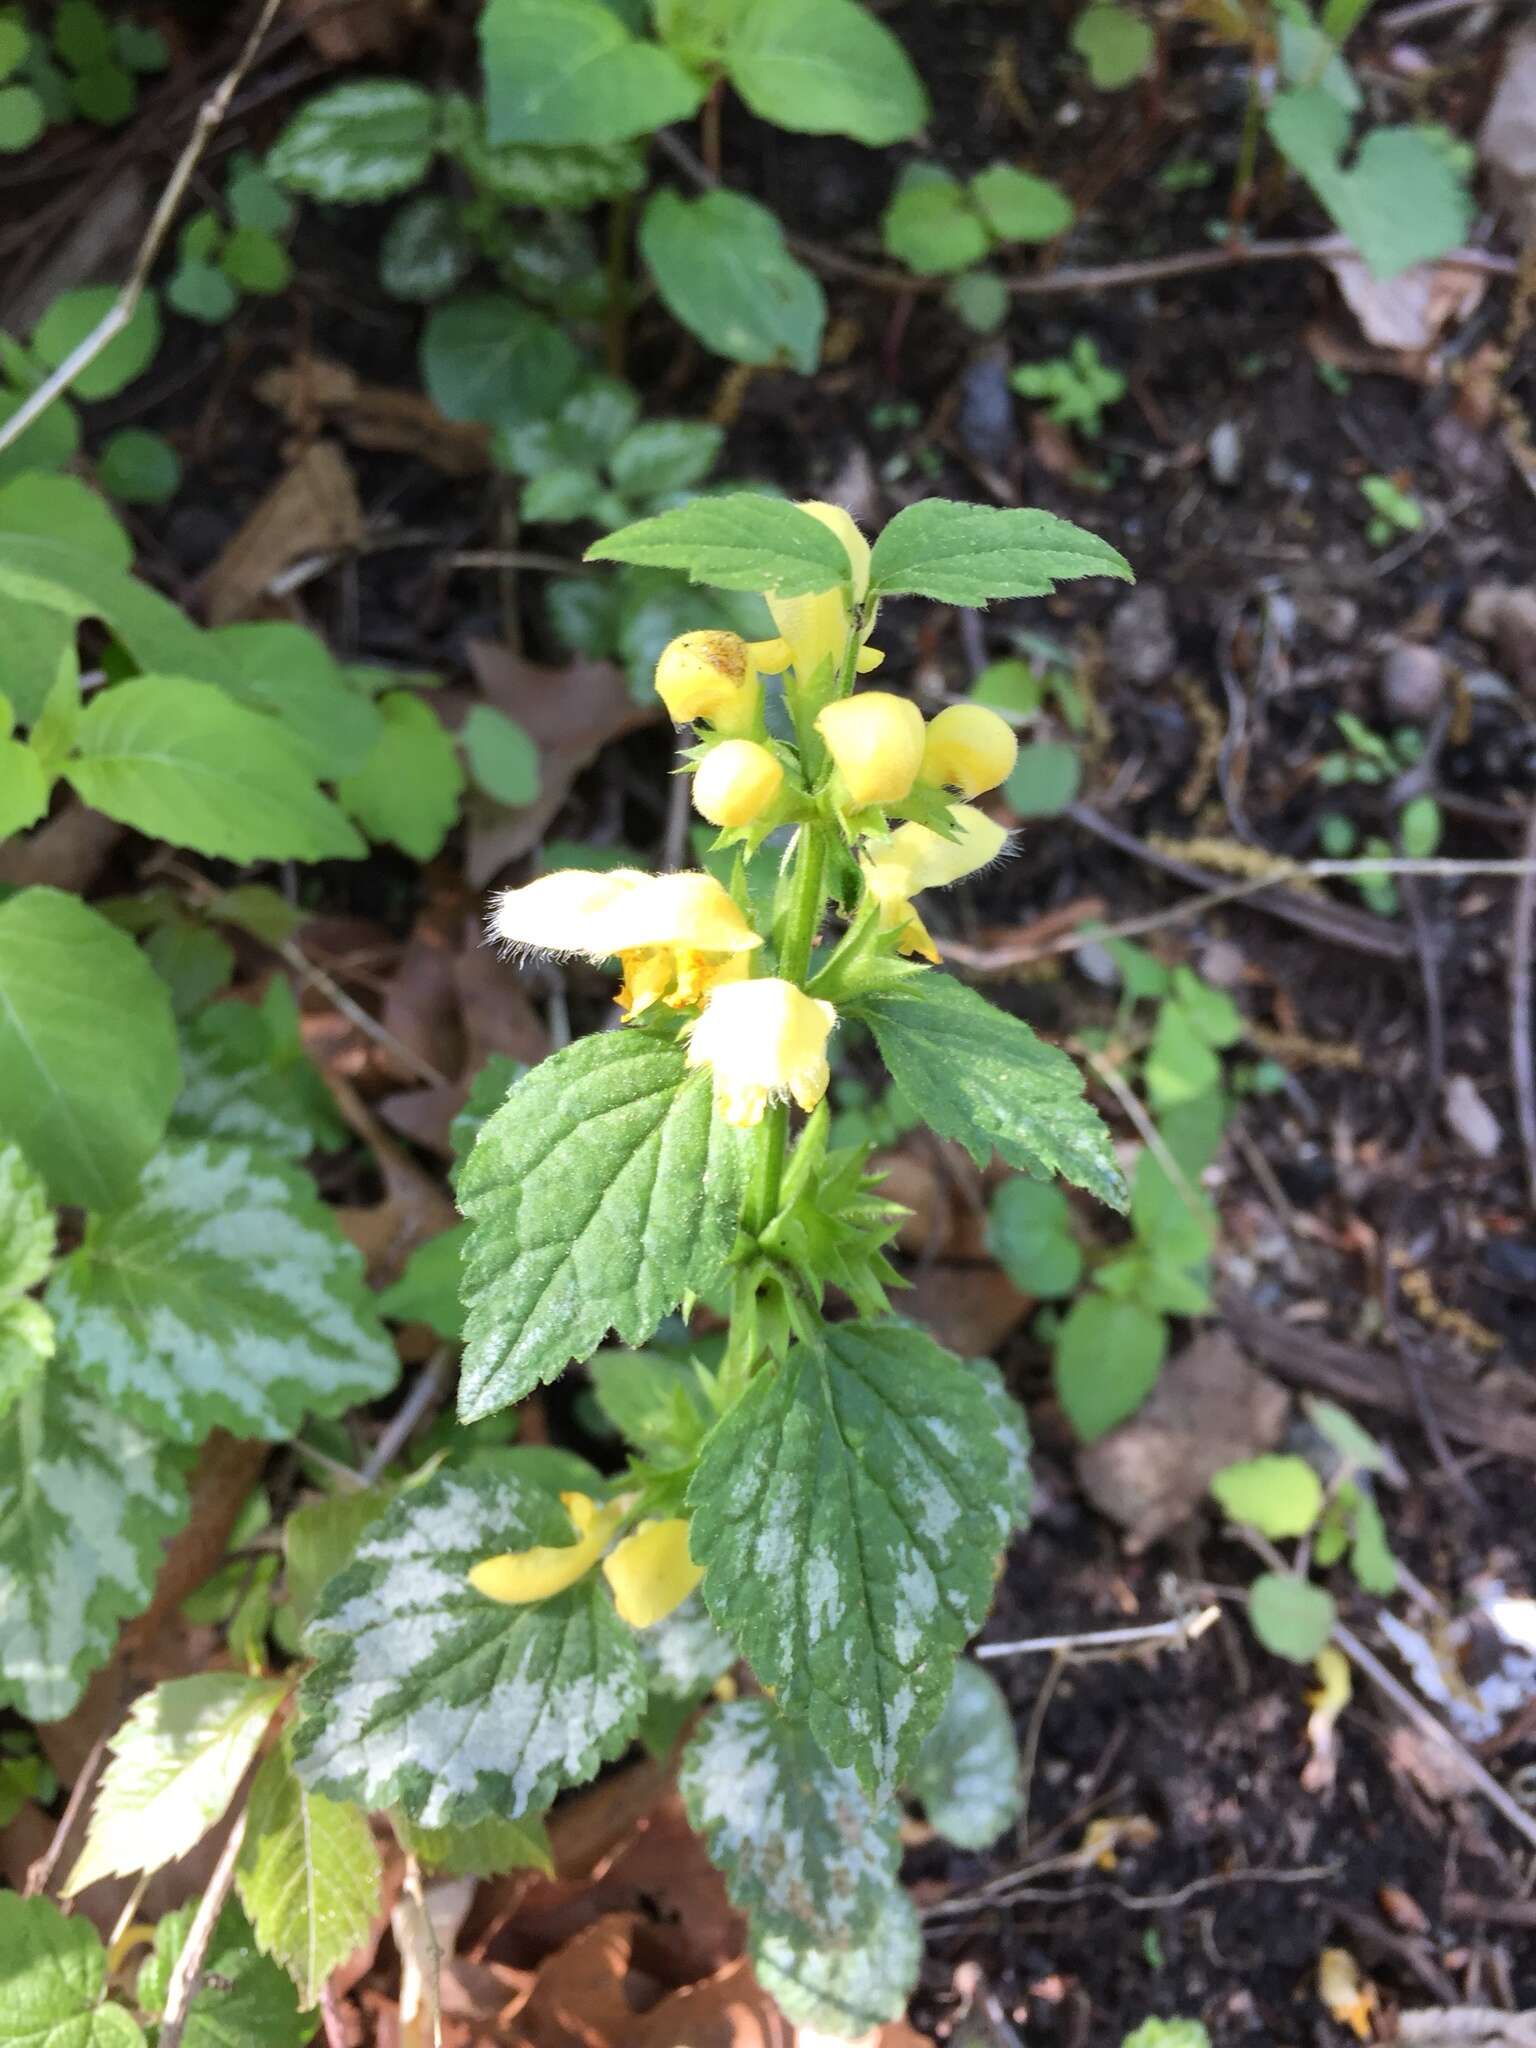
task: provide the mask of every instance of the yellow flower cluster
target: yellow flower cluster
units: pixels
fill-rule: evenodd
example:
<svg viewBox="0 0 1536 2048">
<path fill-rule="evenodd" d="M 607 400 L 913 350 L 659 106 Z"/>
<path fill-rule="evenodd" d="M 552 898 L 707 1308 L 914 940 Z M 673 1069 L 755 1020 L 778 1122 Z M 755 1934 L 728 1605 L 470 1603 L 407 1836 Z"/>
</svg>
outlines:
<svg viewBox="0 0 1536 2048">
<path fill-rule="evenodd" d="M 912 701 L 883 691 L 868 691 L 828 703 L 815 721 L 853 808 L 901 803 L 917 786 L 954 790 L 968 800 L 1003 783 L 1017 758 L 1017 739 L 1007 722 L 987 707 L 965 704 L 949 706 L 928 723 Z"/>
<path fill-rule="evenodd" d="M 688 1554 L 688 1522 L 681 1518 L 647 1519 L 609 1551 L 608 1546 L 630 1503 L 624 1500 L 601 1504 L 580 1492 L 564 1492 L 560 1497 L 576 1536 L 569 1545 L 539 1546 L 482 1560 L 469 1573 L 469 1583 L 484 1596 L 504 1604 L 523 1605 L 544 1601 L 580 1582 L 599 1560 L 620 1617 L 637 1629 L 647 1628 L 673 1612 L 697 1586 L 704 1574 Z"/>
</svg>

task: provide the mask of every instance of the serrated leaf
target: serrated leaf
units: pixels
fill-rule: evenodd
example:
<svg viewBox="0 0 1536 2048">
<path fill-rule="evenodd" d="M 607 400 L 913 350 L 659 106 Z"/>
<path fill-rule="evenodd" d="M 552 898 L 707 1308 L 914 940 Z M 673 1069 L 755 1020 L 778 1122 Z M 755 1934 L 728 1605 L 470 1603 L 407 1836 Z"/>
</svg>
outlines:
<svg viewBox="0 0 1536 2048">
<path fill-rule="evenodd" d="M 1268 1454 L 1226 1466 L 1213 1475 L 1209 1488 L 1229 1520 L 1252 1528 L 1272 1539 L 1299 1537 L 1311 1530 L 1324 1506 L 1323 1488 L 1317 1474 L 1304 1459 L 1292 1455 Z"/>
<path fill-rule="evenodd" d="M 107 1957 L 100 1937 L 90 1922 L 79 1916 L 66 1917 L 51 1899 L 3 1892 L 0 1903 L 0 2048 L 143 2048 L 145 2034 L 122 2006 L 106 2003 Z"/>
<path fill-rule="evenodd" d="M 39 1302 L 24 1298 L 0 1301 L 0 1417 L 5 1416 L 25 1389 L 38 1379 L 56 1352 L 56 1341 L 53 1320 Z"/>
<path fill-rule="evenodd" d="M 319 791 L 304 752 L 275 721 L 248 710 L 214 686 L 174 677 L 143 676 L 100 692 L 82 712 L 76 753 L 63 772 L 86 803 L 152 837 L 230 860 L 361 858 L 365 845 L 333 803 Z"/>
<path fill-rule="evenodd" d="M 808 1720 L 812 1735 L 835 1763 L 853 1766 L 868 1786 L 888 1784 L 899 1776 L 948 1696 L 952 1657 L 985 1616 L 992 1593 L 992 1563 L 1009 1530 L 1008 1476 L 987 1396 L 962 1365 L 921 1332 L 895 1324 L 844 1323 L 827 1328 L 822 1344 L 798 1343 L 784 1361 L 764 1369 L 707 1440 L 690 1490 L 692 1555 L 707 1568 L 703 1591 L 713 1618 L 735 1641 L 787 1713 Z"/>
<path fill-rule="evenodd" d="M 1336 1606 L 1328 1591 L 1290 1573 L 1264 1572 L 1250 1586 L 1248 1608 L 1250 1623 L 1259 1642 L 1273 1653 L 1297 1664 L 1310 1664 L 1329 1639 L 1336 1617 Z"/>
<path fill-rule="evenodd" d="M 701 1598 L 696 1592 L 669 1615 L 640 1632 L 637 1638 L 651 1693 L 665 1699 L 690 1704 L 701 1698 L 737 1661 L 735 1646 L 715 1627 Z"/>
<path fill-rule="evenodd" d="M 700 499 L 621 528 L 588 547 L 587 559 L 620 561 L 644 567 L 685 570 L 691 581 L 729 590 L 759 591 L 784 597 L 811 594 L 849 582 L 852 569 L 840 540 L 826 526 L 789 502 L 743 491 Z"/>
<path fill-rule="evenodd" d="M 414 1820 L 432 1828 L 543 1812 L 560 1788 L 583 1782 L 630 1741 L 644 1708 L 644 1679 L 633 1632 L 619 1622 L 593 1577 L 537 1606 L 513 1607 L 490 1600 L 470 1586 L 467 1573 L 486 1556 L 570 1540 L 570 1522 L 556 1499 L 523 1481 L 505 1454 L 489 1453 L 471 1469 L 444 1472 L 400 1497 L 361 1538 L 353 1563 L 327 1586 L 307 1636 L 317 1662 L 302 1687 L 293 1754 L 300 1777 L 315 1790 L 372 1809 L 399 1806 Z"/>
<path fill-rule="evenodd" d="M 694 113 L 706 87 L 666 50 L 635 37 L 618 12 L 596 0 L 490 0 L 481 17 L 480 32 L 486 79 L 486 130 L 491 143 L 610 144 L 624 141 Z"/>
<path fill-rule="evenodd" d="M 926 972 L 892 988 L 859 998 L 849 1009 L 870 1025 L 891 1077 L 939 1135 L 959 1140 L 983 1167 L 996 1151 L 1006 1163 L 1039 1177 L 1060 1174 L 1116 1209 L 1125 1209 L 1127 1195 L 1107 1129 L 1084 1095 L 1083 1077 L 1067 1055 L 1039 1040 L 1027 1024 L 994 1006 L 946 973 Z"/>
<path fill-rule="evenodd" d="M 301 2014 L 292 1984 L 282 1970 L 260 1953 L 240 1906 L 231 1900 L 221 1913 L 207 1951 L 199 1985 L 189 2008 L 180 2048 L 294 2048 L 306 2048 L 314 2034 L 314 2015 Z M 164 2011 L 172 1970 L 186 1940 L 198 1903 L 195 1899 L 157 1922 L 154 1948 L 139 1970 L 136 1988 L 138 2002 L 147 2015 L 158 2018 Z"/>
<path fill-rule="evenodd" d="M 381 720 L 378 709 L 350 684 L 322 641 L 313 633 L 288 621 L 263 620 L 223 626 L 209 636 L 223 669 L 217 679 L 224 690 L 247 707 L 280 721 L 289 737 L 302 745 L 314 774 L 324 781 L 354 772 L 365 762 L 379 735 Z"/>
<path fill-rule="evenodd" d="M 552 1878 L 556 1874 L 547 1832 L 542 1818 L 530 1816 L 517 1820 L 487 1819 L 461 1828 L 425 1828 L 400 1816 L 396 1823 L 402 1846 L 435 1872 L 449 1876 L 494 1876 L 510 1870 L 535 1869 Z"/>
<path fill-rule="evenodd" d="M 364 1285 L 361 1255 L 341 1234 L 309 1177 L 251 1148 L 205 1140 L 168 1143 L 154 1156 L 128 1206 L 91 1219 L 79 1249 L 57 1269 L 46 1297 L 75 1370 L 115 1406 L 178 1441 L 195 1442 L 219 1424 L 243 1435 L 279 1440 L 296 1433 L 306 1413 L 332 1415 L 390 1391 L 399 1365 Z"/>
<path fill-rule="evenodd" d="M 17 1147 L 0 1141 L 0 1298 L 25 1294 L 45 1277 L 52 1262 L 56 1233 L 55 1219 L 45 1186 Z"/>
<path fill-rule="evenodd" d="M 148 1604 L 166 1540 L 185 1520 L 187 1501 L 179 1463 L 170 1449 L 100 1403 L 57 1362 L 27 1388 L 0 1424 L 0 1697 L 37 1722 L 58 1719 L 74 1707 L 87 1677 L 107 1655 L 121 1621 Z"/>
<path fill-rule="evenodd" d="M 732 83 L 754 113 L 777 126 L 797 132 L 844 134 L 875 148 L 913 136 L 929 115 L 929 99 L 900 42 L 868 9 L 852 0 L 749 0 L 732 23 L 723 56 Z"/>
<path fill-rule="evenodd" d="M 654 193 L 642 217 L 639 248 L 672 315 L 716 353 L 749 364 L 787 363 L 809 375 L 817 368 L 826 314 L 825 298 L 818 280 L 790 251 L 774 213 L 742 195 L 719 189 L 688 200 L 667 187 Z"/>
<path fill-rule="evenodd" d="M 897 1802 L 873 1802 L 852 1771 L 830 1763 L 806 1730 L 759 1697 L 716 1707 L 705 1717 L 684 1754 L 678 1780 L 690 1823 L 704 1838 L 733 1904 L 749 1916 L 756 1936 L 775 1930 L 802 1944 L 845 1949 L 856 1942 L 868 1918 L 895 1885 L 900 1856 Z"/>
<path fill-rule="evenodd" d="M 641 190 L 645 182 L 644 148 L 629 141 L 598 146 L 585 144 L 549 145 L 511 143 L 492 148 L 486 141 L 479 112 L 466 106 L 461 130 L 450 145 L 474 182 L 506 203 L 549 211 L 583 211 L 600 202 Z"/>
<path fill-rule="evenodd" d="M 356 203 L 375 201 L 408 189 L 425 175 L 436 147 L 439 117 L 437 101 L 429 91 L 407 80 L 373 79 L 348 82 L 310 100 L 293 116 L 266 159 L 266 171 L 284 185 L 321 199 Z"/>
<path fill-rule="evenodd" d="M 1052 1366 L 1058 1397 L 1076 1433 L 1085 1442 L 1092 1442 L 1137 1411 L 1156 1383 L 1167 1350 L 1168 1334 L 1164 1319 L 1137 1299 L 1120 1299 L 1094 1290 L 1080 1295 L 1062 1321 Z"/>
<path fill-rule="evenodd" d="M 642 1344 L 687 1290 L 703 1291 L 714 1283 L 737 1234 L 744 1153 L 738 1133 L 714 1116 L 707 1069 L 686 1070 L 683 1046 L 636 1031 L 588 1036 L 542 1063 L 520 1081 L 482 1129 L 456 1186 L 460 1206 L 472 1225 L 464 1262 L 465 1346 L 459 1394 L 459 1416 L 467 1422 L 506 1406 L 597 1348 L 611 1326 L 627 1344 Z"/>
<path fill-rule="evenodd" d="M 131 940 L 76 897 L 48 888 L 31 888 L 0 902 L 0 1126 L 21 1149 L 56 1201 L 93 1206 L 121 1200 L 161 1137 L 182 1079 L 170 1003 L 165 986 Z"/>
<path fill-rule="evenodd" d="M 980 1385 L 992 1415 L 996 1441 L 1002 1451 L 1008 1476 L 1009 1509 L 1013 1530 L 1020 1531 L 1028 1526 L 1033 1512 L 1035 1490 L 1032 1463 L 1033 1440 L 1025 1410 L 1007 1389 L 1000 1369 L 990 1358 L 968 1357 L 959 1361 Z"/>
<path fill-rule="evenodd" d="M 420 863 L 434 858 L 457 819 L 466 779 L 453 742 L 431 705 L 404 691 L 385 694 L 377 703 L 382 722 L 373 749 L 356 771 L 337 782 L 339 800 L 374 840 L 391 842 Z"/>
<path fill-rule="evenodd" d="M 900 2018 L 916 1985 L 922 1953 L 922 1935 L 915 1908 L 905 1891 L 896 1889 L 882 1896 L 852 1945 L 844 1949 L 804 1945 L 776 1929 L 751 1938 L 750 1953 L 757 1982 L 795 2023 L 842 2041 L 862 2039 L 882 2024 Z"/>
<path fill-rule="evenodd" d="M 84 1846 L 63 1888 L 68 1897 L 103 1878 L 156 1871 L 194 1847 L 226 1811 L 286 1690 L 285 1680 L 256 1678 L 237 1672 L 219 1672 L 166 1680 L 135 1701 L 110 1744 L 111 1755 L 97 1787 Z"/>
<path fill-rule="evenodd" d="M 338 1494 L 302 1504 L 287 1515 L 282 1526 L 286 1590 L 300 1626 L 307 1624 L 327 1583 L 351 1563 L 362 1534 L 389 1507 L 391 1494 L 383 1488 L 368 1488 Z"/>
<path fill-rule="evenodd" d="M 929 498 L 900 510 L 882 531 L 873 549 L 870 568 L 871 591 L 890 594 L 910 593 L 953 604 L 980 606 L 992 599 L 1049 595 L 1060 581 L 1102 575 L 1133 582 L 1131 567 L 1115 548 L 1087 530 L 1039 509 L 989 507 Z"/>
<path fill-rule="evenodd" d="M 242 1144 L 290 1161 L 304 1158 L 325 1135 L 316 1127 L 312 1086 L 318 1079 L 306 1059 L 282 1060 L 260 1009 L 234 998 L 208 1005 L 185 1027 L 182 1043 L 185 1084 L 172 1114 L 171 1133 L 180 1138 L 210 1138 Z"/>
<path fill-rule="evenodd" d="M 259 1947 L 290 1975 L 303 2008 L 317 2005 L 332 1971 L 364 1943 L 381 1908 L 382 1864 L 366 1815 L 354 1805 L 338 1803 L 308 1790 L 295 1775 L 286 1745 L 275 1749 L 261 1767 L 250 1796 L 247 1827 L 237 1873 L 238 1893 Z"/>
<path fill-rule="evenodd" d="M 964 1849 L 988 1849 L 1016 1820 L 1022 1808 L 1018 1747 L 1010 1707 L 996 1681 L 979 1665 L 963 1658 L 956 1666 L 951 1691 L 939 1720 L 926 1737 L 911 1774 L 909 1789 L 923 1803 L 929 1822 L 945 1839 Z"/>
</svg>

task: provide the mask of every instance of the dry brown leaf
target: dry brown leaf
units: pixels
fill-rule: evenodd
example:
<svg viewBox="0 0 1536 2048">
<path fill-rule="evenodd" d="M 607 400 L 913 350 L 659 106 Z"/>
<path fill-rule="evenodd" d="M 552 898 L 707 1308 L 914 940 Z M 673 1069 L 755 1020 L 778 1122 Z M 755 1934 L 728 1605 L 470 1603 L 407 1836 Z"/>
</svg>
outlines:
<svg viewBox="0 0 1536 2048">
<path fill-rule="evenodd" d="M 1486 291 L 1487 279 L 1482 273 L 1443 263 L 1419 264 L 1385 281 L 1374 276 L 1359 255 L 1344 251 L 1324 258 L 1367 341 L 1378 348 L 1423 358 L 1450 325 L 1459 325 L 1475 311 Z M 1419 381 L 1438 382 L 1439 371 L 1423 367 L 1407 371 Z"/>
<path fill-rule="evenodd" d="M 1285 1390 L 1247 1362 L 1229 1336 L 1217 1330 L 1195 1340 L 1172 1361 L 1138 1414 L 1077 1454 L 1078 1477 L 1093 1504 L 1129 1532 L 1126 1548 L 1139 1552 L 1194 1511 L 1204 1497 L 1211 1477 L 1223 1466 L 1258 1454 L 1278 1441 L 1289 1405 Z"/>
<path fill-rule="evenodd" d="M 1032 1310 L 1033 1298 L 1022 1293 L 996 1265 L 934 1263 L 916 1273 L 912 1288 L 899 1298 L 903 1312 L 926 1325 L 943 1345 L 964 1355 L 991 1355 Z"/>
<path fill-rule="evenodd" d="M 305 451 L 255 507 L 210 569 L 203 585 L 204 608 L 210 623 L 218 625 L 246 616 L 261 602 L 283 569 L 306 555 L 353 548 L 363 535 L 363 517 L 353 477 L 345 457 L 333 442 L 318 441 Z"/>
<path fill-rule="evenodd" d="M 634 2025 L 626 2048 L 794 2048 L 796 2033 L 755 1979 L 744 1956 L 712 1976 L 672 1992 Z"/>
<path fill-rule="evenodd" d="M 294 13 L 302 21 L 307 39 L 320 57 L 339 65 L 370 56 L 393 57 L 399 54 L 408 31 L 427 15 L 433 0 L 355 0 L 353 5 L 338 7 L 333 0 L 295 0 Z"/>
<path fill-rule="evenodd" d="M 564 668 L 540 667 L 498 643 L 471 640 L 466 653 L 484 697 L 523 727 L 538 744 L 541 758 L 541 793 L 534 803 L 517 810 L 471 803 L 465 865 L 471 885 L 479 889 L 538 844 L 560 809 L 575 778 L 611 742 L 662 718 L 660 702 L 638 703 L 630 692 L 622 669 L 606 661 L 577 661 Z"/>
<path fill-rule="evenodd" d="M 289 366 L 268 371 L 255 382 L 255 395 L 280 412 L 296 431 L 308 438 L 327 420 L 351 443 L 372 450 L 415 456 L 449 476 L 466 477 L 482 473 L 490 467 L 490 432 L 481 425 L 446 420 L 423 392 L 367 384 L 345 365 L 324 358 L 305 355 Z"/>
<path fill-rule="evenodd" d="M 634 1949 L 644 1919 L 637 1912 L 604 1915 L 576 1936 L 543 1965 L 518 2019 L 519 2035 L 533 2048 L 621 2048 L 629 2039 L 640 2010 L 654 2002 L 656 1985 L 635 1966 Z"/>
</svg>

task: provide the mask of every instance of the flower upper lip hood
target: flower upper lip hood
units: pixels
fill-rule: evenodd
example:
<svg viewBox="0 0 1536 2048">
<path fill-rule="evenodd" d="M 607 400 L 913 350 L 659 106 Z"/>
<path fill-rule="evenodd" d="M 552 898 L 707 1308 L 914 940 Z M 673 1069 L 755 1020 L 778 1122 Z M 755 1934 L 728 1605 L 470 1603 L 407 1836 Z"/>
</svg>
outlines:
<svg viewBox="0 0 1536 2048">
<path fill-rule="evenodd" d="M 766 977 L 733 982 L 713 990 L 701 1016 L 689 1028 L 689 1065 L 712 1067 L 717 1108 L 726 1121 L 746 1129 L 760 1122 L 769 1104 L 792 1097 L 807 1112 L 821 1100 L 830 1079 L 825 1046 L 837 1017 L 834 1007 L 780 978 Z"/>
<path fill-rule="evenodd" d="M 643 948 L 686 948 L 702 953 L 734 955 L 747 952 L 763 944 L 726 890 L 712 876 L 695 870 L 653 876 L 634 869 L 603 871 L 559 870 L 502 893 L 495 901 L 490 920 L 491 934 L 509 946 L 599 961 Z"/>
<path fill-rule="evenodd" d="M 841 663 L 853 621 L 853 608 L 862 604 L 868 589 L 871 549 L 849 514 L 842 507 L 820 501 L 801 501 L 798 507 L 832 531 L 842 543 L 850 564 L 851 598 L 840 584 L 823 591 L 789 598 L 767 595 L 766 601 L 778 633 L 786 644 L 796 674 L 802 685 L 809 684 L 824 661 L 830 660 L 834 674 Z"/>
</svg>

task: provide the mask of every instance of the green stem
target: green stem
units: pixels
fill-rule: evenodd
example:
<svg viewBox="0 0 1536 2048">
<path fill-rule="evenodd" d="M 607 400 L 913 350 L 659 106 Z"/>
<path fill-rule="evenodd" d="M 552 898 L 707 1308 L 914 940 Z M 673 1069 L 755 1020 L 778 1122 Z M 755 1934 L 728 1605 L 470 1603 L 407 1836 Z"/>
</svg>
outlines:
<svg viewBox="0 0 1536 2048">
<path fill-rule="evenodd" d="M 782 978 L 802 986 L 807 978 L 813 945 L 825 902 L 825 830 L 818 822 L 803 825 L 796 853 L 790 900 L 784 913 L 778 947 L 778 970 Z M 757 1151 L 745 1217 L 746 1228 L 755 1234 L 765 1229 L 777 1213 L 788 1137 L 788 1108 L 777 1104 L 768 1110 L 759 1129 Z"/>
</svg>

